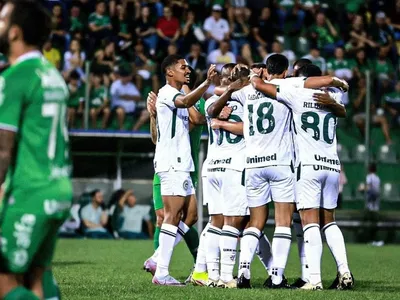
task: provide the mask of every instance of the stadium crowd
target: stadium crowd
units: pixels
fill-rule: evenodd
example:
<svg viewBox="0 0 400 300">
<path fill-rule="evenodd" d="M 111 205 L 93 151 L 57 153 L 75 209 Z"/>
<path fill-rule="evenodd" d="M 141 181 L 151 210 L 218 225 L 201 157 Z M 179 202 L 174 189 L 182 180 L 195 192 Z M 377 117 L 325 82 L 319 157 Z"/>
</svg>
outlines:
<svg viewBox="0 0 400 300">
<path fill-rule="evenodd" d="M 90 82 L 90 128 L 145 129 L 149 116 L 145 109 L 145 97 L 150 90 L 157 92 L 162 83 L 159 64 L 166 55 L 181 54 L 198 73 L 202 76 L 210 63 L 216 64 L 218 71 L 225 63 L 240 62 L 250 65 L 255 62 L 264 62 L 271 53 L 283 53 L 291 63 L 302 57 L 308 58 L 325 72 L 347 80 L 353 88 L 346 101 L 347 109 L 350 113 L 347 124 L 354 123 L 362 132 L 365 124 L 364 104 L 366 93 L 365 71 L 371 71 L 373 86 L 373 100 L 371 104 L 372 123 L 381 127 L 387 144 L 391 144 L 390 127 L 398 127 L 400 120 L 399 50 L 400 46 L 400 1 L 362 1 L 358 0 L 344 1 L 263 0 L 231 1 L 165 0 L 112 0 L 108 1 L 79 0 L 75 1 L 47 1 L 56 25 L 50 39 L 45 45 L 43 51 L 46 57 L 61 70 L 69 85 L 71 96 L 69 106 L 69 127 L 81 128 L 82 124 L 78 121 L 83 111 L 83 101 L 85 94 L 85 82 Z M 85 74 L 85 61 L 90 61 L 90 74 Z M 212 96 L 213 85 L 205 95 Z"/>
</svg>

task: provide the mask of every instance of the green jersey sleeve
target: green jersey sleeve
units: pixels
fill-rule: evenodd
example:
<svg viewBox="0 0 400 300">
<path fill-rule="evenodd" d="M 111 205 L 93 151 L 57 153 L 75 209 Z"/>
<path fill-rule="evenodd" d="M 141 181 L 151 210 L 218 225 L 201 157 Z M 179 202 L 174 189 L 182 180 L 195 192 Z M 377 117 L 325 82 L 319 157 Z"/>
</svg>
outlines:
<svg viewBox="0 0 400 300">
<path fill-rule="evenodd" d="M 23 104 L 23 99 L 24 99 L 22 91 L 21 86 L 24 86 L 14 82 L 19 80 L 13 76 L 13 84 L 7 84 L 7 80 L 2 76 L 0 76 L 0 128 L 17 132 L 19 127 L 21 112 Z"/>
</svg>

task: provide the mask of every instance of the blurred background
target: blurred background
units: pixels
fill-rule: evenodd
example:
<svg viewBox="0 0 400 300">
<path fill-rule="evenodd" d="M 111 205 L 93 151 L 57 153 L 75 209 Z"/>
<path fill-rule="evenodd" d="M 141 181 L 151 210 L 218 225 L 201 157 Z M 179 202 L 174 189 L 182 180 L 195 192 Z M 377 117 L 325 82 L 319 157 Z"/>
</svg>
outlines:
<svg viewBox="0 0 400 300">
<path fill-rule="evenodd" d="M 122 225 L 117 209 L 121 203 L 132 208 L 131 224 L 142 238 L 151 236 L 154 213 L 152 207 L 152 188 L 154 147 L 149 136 L 149 117 L 145 108 L 148 91 L 156 92 L 165 83 L 158 66 L 165 56 L 178 53 L 184 56 L 201 78 L 210 63 L 216 63 L 219 69 L 224 63 L 239 62 L 250 64 L 264 61 L 273 53 L 281 53 L 287 56 L 291 64 L 303 56 L 322 68 L 323 72 L 348 80 L 351 88 L 345 100 L 348 116 L 338 122 L 337 134 L 339 155 L 342 162 L 341 189 L 337 219 L 348 240 L 378 245 L 400 241 L 400 113 L 399 51 L 400 47 L 400 0 L 394 0 L 213 0 L 114 0 L 102 1 L 90 0 L 52 1 L 45 1 L 56 25 L 43 49 L 44 56 L 62 72 L 70 91 L 68 118 L 73 158 L 74 207 L 71 218 L 62 229 L 63 235 L 78 237 L 85 234 L 85 223 L 81 221 L 83 208 L 91 201 L 100 204 L 105 237 L 117 237 Z M 206 155 L 206 127 L 202 146 L 201 159 Z M 205 209 L 198 225 L 200 229 L 208 217 Z M 205 98 L 212 95 L 216 82 L 206 93 Z M 0 64 L 6 64 L 6 60 L 2 55 Z M 96 212 L 85 212 L 94 217 Z M 201 203 L 201 192 L 198 197 Z"/>
</svg>

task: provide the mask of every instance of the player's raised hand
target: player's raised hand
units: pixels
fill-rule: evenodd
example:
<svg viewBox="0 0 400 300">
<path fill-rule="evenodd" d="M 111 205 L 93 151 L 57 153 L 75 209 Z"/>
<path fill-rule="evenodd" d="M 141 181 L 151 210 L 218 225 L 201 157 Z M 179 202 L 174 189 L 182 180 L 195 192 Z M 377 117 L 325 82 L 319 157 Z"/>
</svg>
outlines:
<svg viewBox="0 0 400 300">
<path fill-rule="evenodd" d="M 246 82 L 241 79 L 237 79 L 237 80 L 231 83 L 228 87 L 229 90 L 232 91 L 236 91 L 244 87 L 244 86 L 248 83 Z"/>
<path fill-rule="evenodd" d="M 151 91 L 148 95 L 147 100 L 147 109 L 151 116 L 156 116 L 156 109 L 157 95 L 155 93 Z"/>
<path fill-rule="evenodd" d="M 210 83 L 211 82 L 214 80 L 215 76 L 219 75 L 218 74 L 216 70 L 216 66 L 215 64 L 211 64 L 207 72 L 207 79 Z"/>
<path fill-rule="evenodd" d="M 218 117 L 218 119 L 223 120 L 227 120 L 232 112 L 233 111 L 232 107 L 226 106 L 225 106 L 220 113 Z"/>
<path fill-rule="evenodd" d="M 345 80 L 337 78 L 338 77 L 333 77 L 333 85 L 338 88 L 339 88 L 345 92 L 347 92 L 349 89 L 349 85 Z"/>
<path fill-rule="evenodd" d="M 331 98 L 330 94 L 326 91 L 325 92 L 315 93 L 313 95 L 313 99 L 319 104 L 327 106 L 331 105 L 335 103 L 335 100 Z"/>
</svg>

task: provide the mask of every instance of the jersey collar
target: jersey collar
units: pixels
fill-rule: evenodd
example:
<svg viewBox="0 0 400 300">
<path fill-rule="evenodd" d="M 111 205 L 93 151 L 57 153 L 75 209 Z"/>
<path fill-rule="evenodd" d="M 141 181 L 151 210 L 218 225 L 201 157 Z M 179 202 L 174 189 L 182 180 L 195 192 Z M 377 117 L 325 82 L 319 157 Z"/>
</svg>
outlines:
<svg viewBox="0 0 400 300">
<path fill-rule="evenodd" d="M 36 50 L 32 50 L 34 51 L 30 51 L 18 57 L 15 63 L 16 64 L 29 59 L 37 58 L 41 58 L 42 56 L 41 52 Z"/>
</svg>

